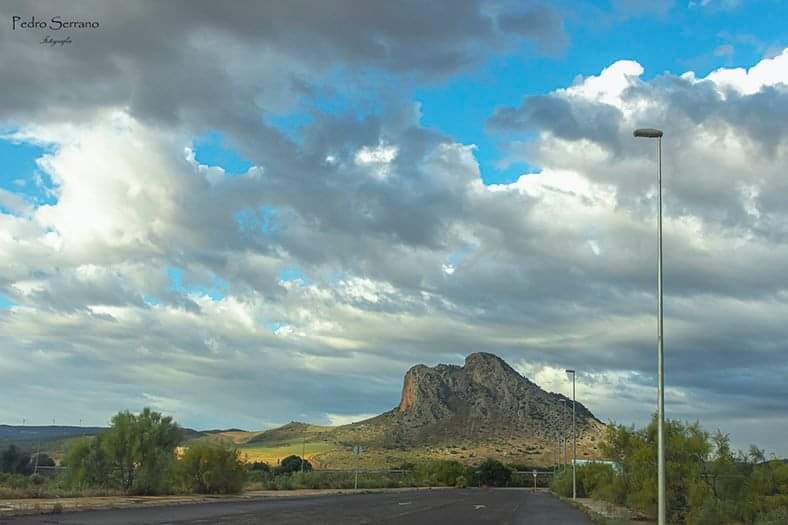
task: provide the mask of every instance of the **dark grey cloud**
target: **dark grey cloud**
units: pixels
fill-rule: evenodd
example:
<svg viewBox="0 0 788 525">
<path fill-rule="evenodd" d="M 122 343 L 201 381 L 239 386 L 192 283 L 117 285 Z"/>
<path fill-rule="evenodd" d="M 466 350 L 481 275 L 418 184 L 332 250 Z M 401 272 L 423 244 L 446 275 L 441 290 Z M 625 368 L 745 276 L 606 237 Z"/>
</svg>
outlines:
<svg viewBox="0 0 788 525">
<path fill-rule="evenodd" d="M 594 141 L 618 150 L 621 136 L 620 126 L 623 116 L 619 109 L 607 104 L 583 100 L 571 101 L 561 97 L 551 95 L 541 96 L 527 96 L 518 107 L 506 107 L 498 108 L 488 122 L 488 126 L 491 130 L 505 132 L 535 132 L 546 129 L 559 137 L 568 140 L 576 140 L 585 139 Z"/>
<path fill-rule="evenodd" d="M 562 18 L 556 10 L 547 5 L 541 5 L 537 4 L 523 9 L 519 12 L 510 12 L 501 14 L 498 18 L 499 27 L 504 31 L 518 34 L 535 40 L 539 48 L 544 51 L 554 53 L 562 51 L 568 45 L 568 37 L 564 30 Z"/>
<path fill-rule="evenodd" d="M 110 106 L 129 107 L 135 116 L 169 123 L 188 122 L 195 126 L 223 127 L 228 119 L 243 122 L 248 114 L 293 109 L 301 95 L 317 90 L 328 74 L 352 77 L 369 68 L 421 79 L 440 78 L 485 59 L 491 52 L 516 46 L 519 35 L 536 43 L 539 48 L 552 49 L 564 38 L 558 15 L 547 6 L 532 5 L 521 22 L 506 22 L 513 32 L 501 32 L 485 1 L 477 0 L 442 2 L 356 2 L 348 0 L 318 2 L 300 1 L 286 2 L 235 2 L 232 7 L 208 1 L 78 2 L 66 8 L 57 3 L 4 2 L 0 17 L 9 22 L 0 35 L 4 52 L 0 57 L 0 71 L 5 78 L 0 118 L 82 118 L 95 109 Z M 9 30 L 12 15 L 48 20 L 53 16 L 100 21 L 100 29 L 75 33 L 69 49 L 47 49 L 39 44 L 46 30 Z M 233 97 L 215 97 L 216 92 L 233 92 Z M 282 140 L 269 132 L 269 140 Z"/>
</svg>

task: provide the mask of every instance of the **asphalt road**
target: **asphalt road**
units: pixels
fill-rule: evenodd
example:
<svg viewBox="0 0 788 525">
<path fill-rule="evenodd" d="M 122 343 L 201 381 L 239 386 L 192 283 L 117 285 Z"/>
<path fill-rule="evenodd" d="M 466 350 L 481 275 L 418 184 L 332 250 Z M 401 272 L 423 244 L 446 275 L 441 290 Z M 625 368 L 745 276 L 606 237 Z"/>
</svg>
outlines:
<svg viewBox="0 0 788 525">
<path fill-rule="evenodd" d="M 458 489 L 452 490 L 416 491 L 307 497 L 268 498 L 250 501 L 78 512 L 0 520 L 0 525 L 60 524 L 65 525 L 109 525 L 170 524 L 189 525 L 228 524 L 241 525 L 264 524 L 268 525 L 321 524 L 331 525 L 360 524 L 456 525 L 473 524 L 539 525 L 546 524 L 577 525 L 592 525 L 591 521 L 580 511 L 562 502 L 546 492 L 535 492 L 525 489 Z"/>
</svg>

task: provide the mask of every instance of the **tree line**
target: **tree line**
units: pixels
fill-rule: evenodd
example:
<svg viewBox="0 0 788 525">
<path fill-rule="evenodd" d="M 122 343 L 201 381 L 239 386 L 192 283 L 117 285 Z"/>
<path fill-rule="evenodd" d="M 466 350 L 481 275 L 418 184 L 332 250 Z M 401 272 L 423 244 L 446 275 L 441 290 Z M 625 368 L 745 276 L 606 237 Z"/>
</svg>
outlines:
<svg viewBox="0 0 788 525">
<path fill-rule="evenodd" d="M 767 460 L 765 452 L 754 445 L 746 452 L 733 450 L 729 435 L 718 430 L 713 433 L 706 432 L 697 422 L 690 424 L 679 421 L 666 421 L 666 499 L 669 522 L 694 525 L 753 524 L 788 524 L 788 464 L 781 460 Z M 612 460 L 616 465 L 598 463 L 579 466 L 577 470 L 577 489 L 579 497 L 591 497 L 637 510 L 652 516 L 656 515 L 657 497 L 657 424 L 655 416 L 647 427 L 639 428 L 610 424 L 601 448 L 604 456 Z M 570 467 L 556 475 L 552 484 L 553 491 L 567 497 L 572 495 L 572 473 Z"/>
<path fill-rule="evenodd" d="M 201 493 L 232 493 L 241 491 L 245 480 L 245 468 L 238 451 L 207 442 L 194 442 L 187 449 L 179 451 L 179 446 L 183 440 L 183 430 L 172 418 L 146 408 L 141 413 L 135 414 L 128 411 L 119 412 L 112 418 L 110 427 L 94 437 L 77 440 L 66 451 L 63 464 L 67 469 L 65 475 L 66 485 L 75 488 L 97 488 L 114 489 L 127 494 L 153 495 L 181 491 Z"/>
</svg>

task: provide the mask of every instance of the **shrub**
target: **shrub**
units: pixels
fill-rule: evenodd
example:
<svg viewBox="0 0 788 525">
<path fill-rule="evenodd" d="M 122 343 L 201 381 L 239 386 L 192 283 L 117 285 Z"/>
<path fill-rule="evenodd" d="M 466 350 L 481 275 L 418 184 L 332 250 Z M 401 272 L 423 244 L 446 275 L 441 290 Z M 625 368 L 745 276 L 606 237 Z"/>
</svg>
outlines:
<svg viewBox="0 0 788 525">
<path fill-rule="evenodd" d="M 454 485 L 457 488 L 466 488 L 468 485 L 467 479 L 466 477 L 461 475 L 456 478 Z"/>
<path fill-rule="evenodd" d="M 312 471 L 312 466 L 309 461 L 305 460 L 296 455 L 292 455 L 283 459 L 280 464 L 276 469 L 276 473 L 283 474 L 305 471 Z"/>
<path fill-rule="evenodd" d="M 766 513 L 762 515 L 755 521 L 755 525 L 783 525 L 788 523 L 788 507 L 782 507 Z"/>
<path fill-rule="evenodd" d="M 556 472 L 550 484 L 550 488 L 554 493 L 564 497 L 572 497 L 572 475 L 571 468 L 567 468 Z M 577 496 L 584 497 L 584 496 L 580 491 Z"/>
<path fill-rule="evenodd" d="M 251 463 L 247 464 L 247 468 L 249 471 L 260 472 L 270 472 L 271 468 L 266 462 L 256 461 Z"/>
<path fill-rule="evenodd" d="M 48 454 L 44 453 L 40 453 L 32 456 L 30 460 L 31 465 L 35 466 L 52 467 L 56 466 L 56 462 Z"/>
<path fill-rule="evenodd" d="M 0 454 L 0 472 L 15 474 L 29 475 L 32 471 L 32 467 L 30 463 L 30 455 L 12 444 Z"/>
<path fill-rule="evenodd" d="M 712 500 L 707 500 L 698 508 L 693 509 L 687 516 L 686 524 L 691 525 L 718 525 L 732 522 L 731 518 L 725 511 L 724 507 L 720 502 Z"/>
<path fill-rule="evenodd" d="M 493 486 L 506 486 L 510 483 L 512 474 L 510 469 L 497 460 L 489 458 L 479 465 L 476 469 L 477 479 L 480 485 Z"/>
<path fill-rule="evenodd" d="M 180 480 L 187 490 L 204 494 L 222 494 L 237 493 L 241 491 L 246 477 L 246 473 L 238 450 L 225 448 L 219 444 L 197 443 L 189 447 L 178 462 L 178 472 Z"/>
<path fill-rule="evenodd" d="M 414 484 L 418 485 L 439 486 L 454 486 L 458 477 L 467 475 L 468 471 L 466 466 L 456 461 L 450 460 L 436 460 L 421 463 L 416 465 L 411 478 Z"/>
<path fill-rule="evenodd" d="M 30 481 L 33 485 L 40 486 L 44 484 L 45 484 L 46 480 L 43 476 L 38 474 L 33 474 L 35 475 L 30 476 Z"/>
</svg>

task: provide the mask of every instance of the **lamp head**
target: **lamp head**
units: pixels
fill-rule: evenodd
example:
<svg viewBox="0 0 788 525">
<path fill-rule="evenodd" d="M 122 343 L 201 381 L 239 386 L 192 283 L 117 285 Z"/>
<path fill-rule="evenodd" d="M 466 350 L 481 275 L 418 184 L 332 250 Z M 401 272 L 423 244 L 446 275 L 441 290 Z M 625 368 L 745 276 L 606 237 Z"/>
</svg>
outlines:
<svg viewBox="0 0 788 525">
<path fill-rule="evenodd" d="M 633 136 L 639 138 L 660 138 L 663 136 L 663 132 L 661 130 L 652 128 L 639 128 L 634 131 Z"/>
</svg>

